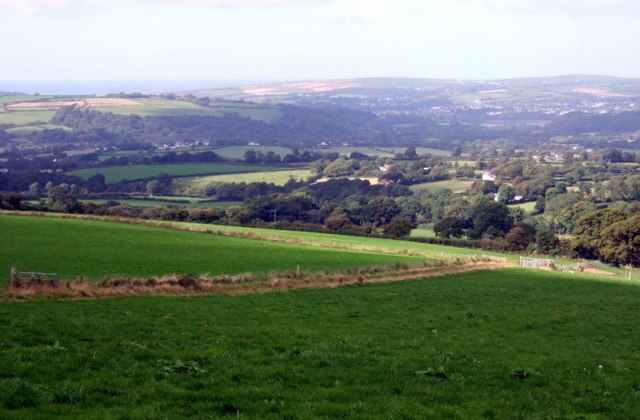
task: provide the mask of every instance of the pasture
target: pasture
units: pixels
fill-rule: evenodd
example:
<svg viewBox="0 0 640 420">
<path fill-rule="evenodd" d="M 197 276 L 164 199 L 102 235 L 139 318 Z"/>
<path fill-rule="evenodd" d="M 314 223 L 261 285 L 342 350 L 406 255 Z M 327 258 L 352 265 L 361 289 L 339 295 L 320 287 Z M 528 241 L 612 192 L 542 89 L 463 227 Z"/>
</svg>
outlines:
<svg viewBox="0 0 640 420">
<path fill-rule="evenodd" d="M 192 177 L 178 179 L 174 181 L 173 189 L 176 194 L 201 194 L 210 186 L 222 183 L 246 183 L 259 182 L 272 183 L 276 185 L 284 185 L 292 178 L 296 180 L 303 181 L 307 179 L 311 176 L 310 170 L 304 169 L 299 169 L 295 170 L 277 170 L 258 172 L 253 172 Z"/>
<path fill-rule="evenodd" d="M 0 277 L 4 282 L 11 266 L 17 266 L 23 271 L 56 272 L 63 278 L 73 278 L 83 276 L 90 280 L 96 280 L 109 275 L 121 275 L 130 277 L 165 275 L 175 273 L 204 274 L 232 274 L 244 272 L 293 271 L 299 264 L 303 270 L 337 269 L 355 266 L 391 264 L 397 262 L 422 262 L 420 258 L 280 243 L 128 224 L 100 221 L 0 215 L 0 230 L 5 238 L 11 238 L 11 246 L 3 247 L 0 258 Z"/>
<path fill-rule="evenodd" d="M 243 159 L 245 154 L 247 150 L 252 150 L 266 154 L 269 152 L 273 152 L 278 155 L 282 157 L 293 152 L 291 148 L 286 147 L 274 146 L 229 146 L 225 147 L 213 149 L 214 152 L 223 157 L 233 159 Z"/>
<path fill-rule="evenodd" d="M 533 212 L 535 208 L 536 202 L 534 201 L 530 201 L 532 202 L 518 203 L 514 204 L 510 204 L 509 207 L 517 207 L 522 209 L 526 212 Z"/>
<path fill-rule="evenodd" d="M 507 270 L 479 272 L 407 282 L 236 296 L 127 298 L 59 302 L 45 301 L 0 304 L 0 416 L 4 418 L 232 418 L 515 418 L 630 419 L 640 417 L 638 373 L 640 369 L 639 287 L 539 271 Z M 252 259 L 251 264 L 259 267 L 261 261 Z"/>
<path fill-rule="evenodd" d="M 342 155 L 348 156 L 354 152 L 362 153 L 371 156 L 376 156 L 381 158 L 386 157 L 392 157 L 399 153 L 403 153 L 408 148 L 404 147 L 376 147 L 376 148 L 352 146 L 342 146 L 338 147 L 333 147 L 318 149 L 316 150 L 323 153 L 336 152 Z M 416 151 L 418 155 L 430 154 L 434 156 L 440 156 L 445 157 L 450 156 L 450 152 L 448 151 L 422 147 L 416 147 Z"/>
<path fill-rule="evenodd" d="M 264 105 L 234 102 L 213 102 L 211 106 L 205 107 L 181 99 L 173 100 L 158 97 L 153 98 L 146 98 L 136 99 L 128 103 L 121 104 L 104 102 L 110 98 L 99 98 L 87 100 L 87 106 L 102 112 L 111 112 L 126 115 L 133 114 L 143 116 L 172 116 L 189 115 L 223 117 L 226 114 L 236 114 L 240 116 L 266 122 L 270 122 L 280 116 L 280 112 L 278 108 Z"/>
<path fill-rule="evenodd" d="M 125 180 L 133 180 L 149 178 L 162 174 L 167 174 L 173 176 L 185 176 L 201 174 L 224 174 L 250 172 L 256 172 L 273 171 L 280 168 L 258 165 L 226 164 L 224 163 L 190 163 L 186 164 L 144 165 L 115 166 L 111 167 L 82 169 L 70 172 L 68 173 L 86 179 L 98 173 L 104 175 L 107 183 L 113 183 Z"/>
<path fill-rule="evenodd" d="M 433 192 L 444 189 L 448 189 L 455 193 L 463 193 L 473 184 L 474 180 L 458 179 L 449 180 L 433 182 L 418 184 L 410 186 L 410 189 L 415 193 L 422 191 L 428 191 Z"/>
<path fill-rule="evenodd" d="M 145 198 L 129 198 L 125 199 L 117 198 L 111 199 L 82 199 L 81 202 L 91 202 L 97 204 L 102 204 L 115 201 L 123 205 L 128 205 L 136 207 L 167 206 L 190 207 L 216 208 L 229 207 L 238 205 L 242 205 L 242 202 L 230 201 L 210 201 L 188 200 L 153 199 Z"/>
<path fill-rule="evenodd" d="M 29 126 L 47 124 L 55 114 L 55 109 L 50 109 L 44 110 L 40 109 L 36 110 L 22 110 L 8 111 L 0 109 L 0 124 L 4 124 L 18 126 Z"/>
</svg>

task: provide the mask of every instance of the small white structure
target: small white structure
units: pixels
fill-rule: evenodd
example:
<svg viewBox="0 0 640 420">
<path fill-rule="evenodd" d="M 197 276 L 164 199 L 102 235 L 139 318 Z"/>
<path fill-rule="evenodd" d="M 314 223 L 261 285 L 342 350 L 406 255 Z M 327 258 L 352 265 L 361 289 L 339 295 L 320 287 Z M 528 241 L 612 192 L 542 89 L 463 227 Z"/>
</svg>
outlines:
<svg viewBox="0 0 640 420">
<path fill-rule="evenodd" d="M 539 268 L 552 269 L 555 267 L 554 260 L 548 259 L 540 259 L 532 258 L 520 257 L 520 266 L 527 268 Z"/>
<path fill-rule="evenodd" d="M 489 171 L 485 171 L 482 175 L 482 180 L 485 181 L 491 181 L 495 182 L 496 178 L 496 175 Z"/>
</svg>

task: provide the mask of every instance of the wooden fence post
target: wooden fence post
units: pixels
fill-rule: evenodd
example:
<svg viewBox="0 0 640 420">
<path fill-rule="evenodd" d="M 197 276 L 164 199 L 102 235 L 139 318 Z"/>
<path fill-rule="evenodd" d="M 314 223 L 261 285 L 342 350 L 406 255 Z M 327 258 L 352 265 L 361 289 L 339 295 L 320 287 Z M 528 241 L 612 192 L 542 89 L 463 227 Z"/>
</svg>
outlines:
<svg viewBox="0 0 640 420">
<path fill-rule="evenodd" d="M 19 287 L 20 285 L 20 278 L 19 273 L 17 267 L 11 267 L 10 278 L 9 286 L 14 287 Z"/>
</svg>

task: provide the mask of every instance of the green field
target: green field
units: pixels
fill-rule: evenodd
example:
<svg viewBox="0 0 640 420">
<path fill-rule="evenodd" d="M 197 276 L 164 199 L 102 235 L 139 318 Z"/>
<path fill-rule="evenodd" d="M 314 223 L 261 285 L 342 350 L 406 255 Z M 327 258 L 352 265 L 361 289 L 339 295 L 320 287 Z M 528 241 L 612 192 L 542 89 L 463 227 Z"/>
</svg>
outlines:
<svg viewBox="0 0 640 420">
<path fill-rule="evenodd" d="M 250 271 L 295 270 L 297 265 L 306 270 L 335 269 L 361 265 L 375 265 L 399 262 L 421 262 L 421 258 L 387 255 L 271 242 L 119 223 L 96 221 L 0 215 L 0 230 L 5 238 L 11 238 L 11 246 L 5 247 L 0 255 L 0 273 L 9 273 L 10 266 L 17 266 L 23 271 L 56 272 L 63 278 L 82 276 L 94 280 L 107 275 L 150 276 L 177 273 L 203 274 L 231 274 Z M 7 278 L 2 274 L 2 282 Z"/>
<path fill-rule="evenodd" d="M 233 114 L 261 121 L 270 122 L 277 118 L 281 115 L 278 108 L 264 105 L 246 103 L 230 102 L 213 103 L 211 107 L 205 107 L 183 100 L 173 100 L 162 98 L 144 98 L 133 100 L 139 104 L 135 105 L 97 106 L 91 108 L 99 111 L 125 115 L 133 114 L 143 116 L 169 116 L 192 115 L 221 117 L 227 114 Z"/>
<path fill-rule="evenodd" d="M 474 181 L 470 180 L 462 180 L 452 179 L 454 180 L 449 180 L 433 182 L 418 184 L 410 186 L 410 189 L 415 192 L 424 191 L 428 191 L 433 192 L 444 189 L 448 189 L 455 193 L 463 193 L 472 185 Z"/>
<path fill-rule="evenodd" d="M 60 302 L 46 301 L 0 304 L 0 417 L 7 418 L 291 418 L 371 418 L 632 419 L 639 418 L 640 323 L 640 287 L 534 271 L 511 270 L 482 272 L 408 282 L 237 296 L 216 296 L 192 298 L 126 298 Z"/>
<path fill-rule="evenodd" d="M 375 148 L 351 146 L 347 146 L 343 147 L 333 147 L 320 149 L 316 150 L 323 153 L 336 152 L 347 156 L 354 152 L 362 153 L 370 156 L 385 157 L 392 157 L 399 153 L 403 153 L 408 147 L 385 147 Z M 416 152 L 420 155 L 426 154 L 428 153 L 434 156 L 444 156 L 442 157 L 450 156 L 451 152 L 443 150 L 420 147 L 416 147 Z"/>
<path fill-rule="evenodd" d="M 215 208 L 228 207 L 242 205 L 242 202 L 232 201 L 197 201 L 183 202 L 179 200 L 141 199 L 126 199 L 114 198 L 112 199 L 82 199 L 81 202 L 91 202 L 97 204 L 102 204 L 115 201 L 123 205 L 128 205 L 138 207 L 165 206 L 175 206 L 184 207 L 188 206 L 208 208 Z"/>
<path fill-rule="evenodd" d="M 243 159 L 246 151 L 252 150 L 266 154 L 271 151 L 278 155 L 282 157 L 293 152 L 291 148 L 275 146 L 230 146 L 221 148 L 213 149 L 214 152 L 226 158 L 235 159 Z"/>
<path fill-rule="evenodd" d="M 423 238 L 432 238 L 436 236 L 434 231 L 433 230 L 433 229 L 428 228 L 419 226 L 418 228 L 412 230 L 410 234 L 410 237 Z"/>
<path fill-rule="evenodd" d="M 35 110 L 5 111 L 0 108 L 0 124 L 7 124 L 19 126 L 30 126 L 48 123 L 55 114 L 55 109 L 47 110 L 39 109 Z"/>
<path fill-rule="evenodd" d="M 521 208 L 526 212 L 532 212 L 535 208 L 536 203 L 537 202 L 533 201 L 532 202 L 528 202 L 515 204 L 510 204 L 509 207 L 517 207 Z"/>
<path fill-rule="evenodd" d="M 147 99 L 137 99 L 133 100 L 140 105 L 103 106 L 92 107 L 92 109 L 102 112 L 111 112 L 115 114 L 120 114 L 125 115 L 134 114 L 142 116 L 168 116 L 191 115 L 216 116 L 222 116 L 223 114 L 214 109 L 202 107 L 191 102 L 176 100 L 171 100 L 160 98 L 149 98 Z"/>
<path fill-rule="evenodd" d="M 201 174 L 212 174 L 217 173 L 222 174 L 252 172 L 258 172 L 273 171 L 280 168 L 258 165 L 247 165 L 215 163 L 203 164 L 191 163 L 189 164 L 144 165 L 117 166 L 113 167 L 83 169 L 69 172 L 70 175 L 75 175 L 85 179 L 99 173 L 104 175 L 107 183 L 113 183 L 125 180 L 132 180 L 148 178 L 164 173 L 173 176 L 185 176 Z"/>
<path fill-rule="evenodd" d="M 360 248 L 385 253 L 418 254 L 433 258 L 450 258 L 476 256 L 482 254 L 506 258 L 512 261 L 519 261 L 519 256 L 515 254 L 506 254 L 472 249 L 438 245 L 411 241 L 369 237 L 364 237 L 311 232 L 279 230 L 274 229 L 216 225 L 207 225 L 192 223 L 177 222 L 172 224 L 180 228 L 185 228 L 197 230 L 208 229 L 214 229 L 218 231 L 252 235 L 271 240 L 278 239 L 285 241 L 305 241 L 305 243 L 326 246 L 349 248 Z"/>
<path fill-rule="evenodd" d="M 233 174 L 216 175 L 193 177 L 179 179 L 174 181 L 174 191 L 178 194 L 202 194 L 206 188 L 212 185 L 222 183 L 246 183 L 259 182 L 272 183 L 276 185 L 284 185 L 292 178 L 302 181 L 306 180 L 311 176 L 311 172 L 306 169 L 301 169 L 297 170 L 284 170 L 264 172 L 257 172 Z"/>
</svg>

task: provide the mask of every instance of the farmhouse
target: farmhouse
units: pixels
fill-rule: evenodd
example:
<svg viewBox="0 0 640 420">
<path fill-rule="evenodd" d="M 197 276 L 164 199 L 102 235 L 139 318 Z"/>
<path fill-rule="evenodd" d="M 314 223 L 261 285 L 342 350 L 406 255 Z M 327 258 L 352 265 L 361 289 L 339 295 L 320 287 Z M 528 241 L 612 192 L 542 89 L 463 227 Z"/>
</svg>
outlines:
<svg viewBox="0 0 640 420">
<path fill-rule="evenodd" d="M 494 181 L 494 183 L 496 179 L 496 175 L 489 171 L 485 171 L 482 175 L 482 180 L 485 181 Z"/>
</svg>

